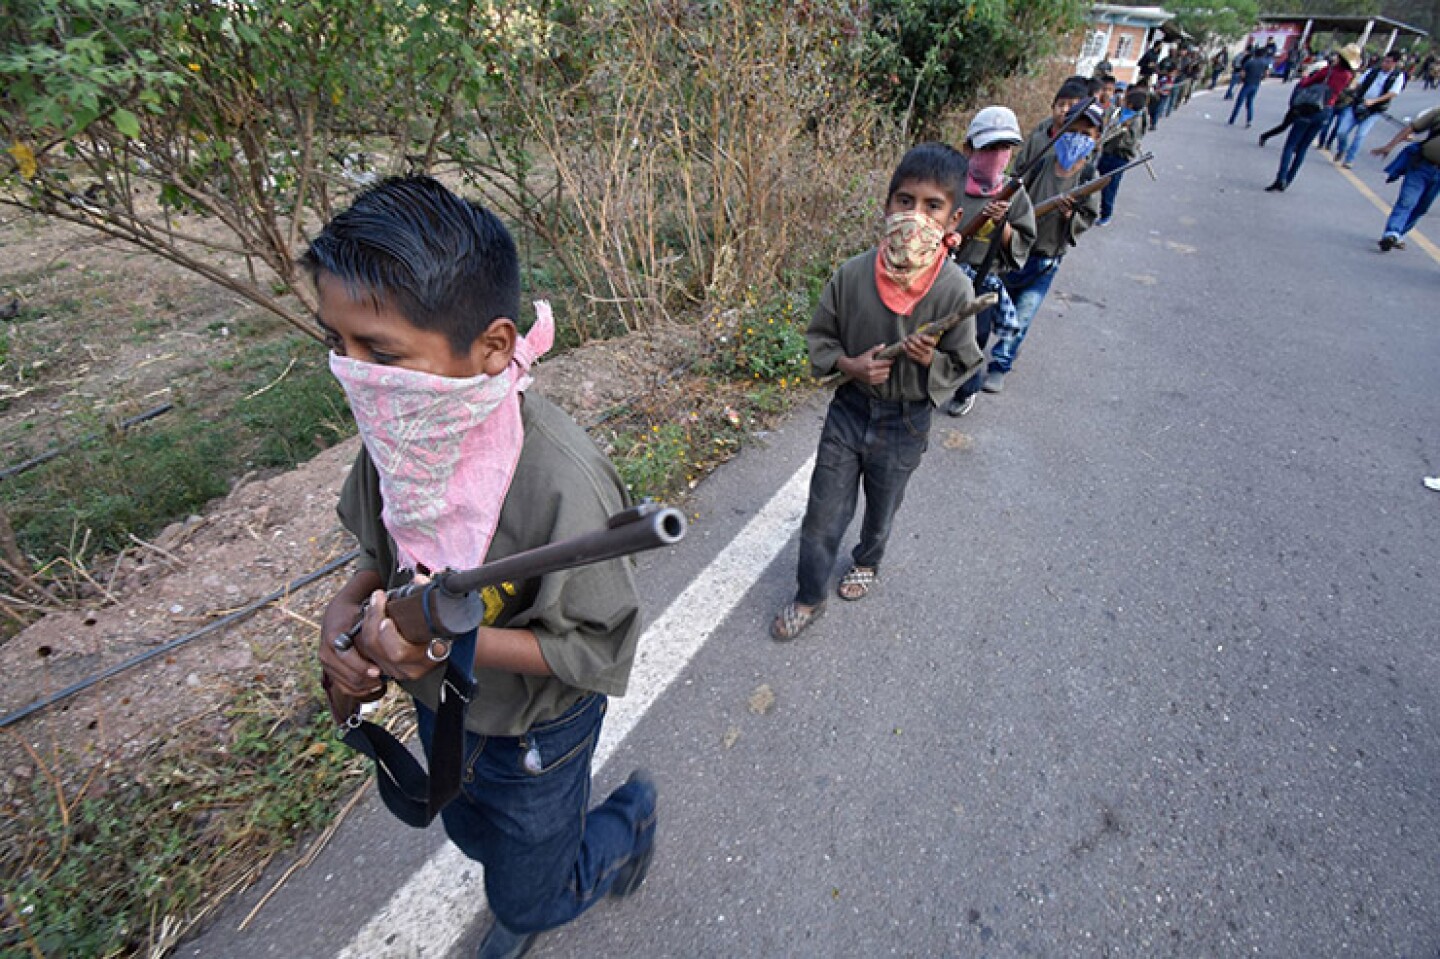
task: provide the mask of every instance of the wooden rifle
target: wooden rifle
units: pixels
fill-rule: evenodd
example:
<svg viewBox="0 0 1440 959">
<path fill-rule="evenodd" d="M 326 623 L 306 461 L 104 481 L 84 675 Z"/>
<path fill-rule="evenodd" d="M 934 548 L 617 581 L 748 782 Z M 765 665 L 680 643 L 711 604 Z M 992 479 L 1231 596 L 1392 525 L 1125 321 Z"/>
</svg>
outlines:
<svg viewBox="0 0 1440 959">
<path fill-rule="evenodd" d="M 939 320 L 923 324 L 917 328 L 915 332 L 925 336 L 942 337 L 966 318 L 977 315 L 995 304 L 998 300 L 996 294 L 989 293 L 978 296 L 967 306 L 962 308 Z M 877 359 L 893 360 L 899 356 L 903 350 L 903 341 L 884 347 L 876 355 Z"/>
<path fill-rule="evenodd" d="M 1075 188 L 1052 197 L 1036 205 L 1034 211 L 1037 219 L 1060 209 L 1065 201 L 1079 199 L 1104 189 L 1113 178 L 1137 166 L 1148 165 L 1154 157 L 1153 153 L 1147 153 L 1135 160 L 1108 173 L 1099 176 Z"/>
</svg>

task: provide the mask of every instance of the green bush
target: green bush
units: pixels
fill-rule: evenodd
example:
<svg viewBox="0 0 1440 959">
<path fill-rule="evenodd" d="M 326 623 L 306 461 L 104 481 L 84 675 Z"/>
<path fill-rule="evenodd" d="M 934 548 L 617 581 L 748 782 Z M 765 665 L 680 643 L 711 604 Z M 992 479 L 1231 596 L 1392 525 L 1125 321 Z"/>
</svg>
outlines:
<svg viewBox="0 0 1440 959">
<path fill-rule="evenodd" d="M 716 320 L 712 333 L 713 358 L 710 365 L 712 372 L 733 378 L 765 381 L 784 387 L 801 384 L 808 376 L 810 367 L 804 331 L 810 317 L 806 297 L 799 295 L 783 295 L 763 301 L 751 290 L 742 306 Z"/>
</svg>

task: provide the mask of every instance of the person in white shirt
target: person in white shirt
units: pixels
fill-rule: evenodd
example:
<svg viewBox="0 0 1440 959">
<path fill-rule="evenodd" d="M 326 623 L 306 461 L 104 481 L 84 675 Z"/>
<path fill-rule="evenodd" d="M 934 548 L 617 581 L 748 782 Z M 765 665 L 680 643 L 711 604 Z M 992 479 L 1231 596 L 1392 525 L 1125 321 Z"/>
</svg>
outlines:
<svg viewBox="0 0 1440 959">
<path fill-rule="evenodd" d="M 1377 67 L 1373 66 L 1359 79 L 1356 89 L 1360 98 L 1342 112 L 1337 125 L 1335 155 L 1345 168 L 1350 168 L 1365 138 L 1370 130 L 1388 108 L 1389 103 L 1404 89 L 1405 75 L 1398 65 L 1394 55 L 1386 53 Z"/>
</svg>

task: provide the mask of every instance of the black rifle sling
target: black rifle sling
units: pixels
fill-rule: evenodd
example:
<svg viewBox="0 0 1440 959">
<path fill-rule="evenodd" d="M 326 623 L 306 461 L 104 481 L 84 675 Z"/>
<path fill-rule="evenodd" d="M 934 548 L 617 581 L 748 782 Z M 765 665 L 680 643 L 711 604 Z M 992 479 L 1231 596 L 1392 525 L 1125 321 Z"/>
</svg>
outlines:
<svg viewBox="0 0 1440 959">
<path fill-rule="evenodd" d="M 476 687 L 469 668 L 474 660 L 476 635 L 474 630 L 454 639 L 446 664 L 428 757 L 429 774 L 404 745 L 380 725 L 364 721 L 348 728 L 342 738 L 346 745 L 374 760 L 380 796 L 390 812 L 407 825 L 419 828 L 427 827 L 445 806 L 459 794 L 464 760 L 465 713 Z"/>
</svg>

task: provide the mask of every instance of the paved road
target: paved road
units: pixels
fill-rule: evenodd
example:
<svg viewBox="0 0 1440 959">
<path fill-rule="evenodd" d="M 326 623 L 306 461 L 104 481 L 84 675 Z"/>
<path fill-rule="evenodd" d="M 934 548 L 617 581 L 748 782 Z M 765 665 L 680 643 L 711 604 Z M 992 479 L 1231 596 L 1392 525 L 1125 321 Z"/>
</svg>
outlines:
<svg viewBox="0 0 1440 959">
<path fill-rule="evenodd" d="M 838 603 L 795 645 L 772 645 L 764 627 L 793 586 L 795 509 L 781 502 L 749 533 L 779 555 L 713 587 L 708 565 L 813 452 L 822 411 L 809 408 L 704 485 L 691 538 L 672 555 L 645 562 L 643 588 L 658 611 L 695 581 L 720 623 L 623 741 L 597 778 L 607 790 L 639 763 L 656 771 L 664 801 L 660 852 L 644 892 L 543 937 L 533 956 L 1099 956 L 1432 957 L 1440 950 L 1440 585 L 1440 497 L 1419 482 L 1440 470 L 1440 262 L 1418 246 L 1382 255 L 1375 246 L 1384 216 L 1360 188 L 1394 199 L 1368 154 L 1349 178 L 1315 153 L 1286 195 L 1265 194 L 1279 159 L 1278 143 L 1262 151 L 1252 136 L 1281 115 L 1287 88 L 1265 85 L 1254 130 L 1228 127 L 1219 96 L 1198 97 L 1150 136 L 1160 182 L 1130 174 L 1116 219 L 1069 256 L 1004 392 L 961 421 L 941 419 L 899 521 L 880 587 L 863 604 Z M 468 956 L 481 930 L 472 877 L 431 940 L 412 931 L 357 941 L 355 929 L 394 895 L 440 837 L 417 837 L 370 809 L 354 819 L 315 865 L 297 874 L 245 934 L 232 932 L 257 890 L 181 954 L 209 956 Z M 1402 117 L 1436 99 L 1416 90 L 1398 101 Z M 748 701 L 763 683 L 775 704 L 762 715 Z"/>
</svg>

